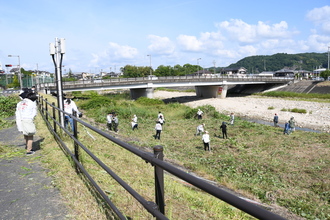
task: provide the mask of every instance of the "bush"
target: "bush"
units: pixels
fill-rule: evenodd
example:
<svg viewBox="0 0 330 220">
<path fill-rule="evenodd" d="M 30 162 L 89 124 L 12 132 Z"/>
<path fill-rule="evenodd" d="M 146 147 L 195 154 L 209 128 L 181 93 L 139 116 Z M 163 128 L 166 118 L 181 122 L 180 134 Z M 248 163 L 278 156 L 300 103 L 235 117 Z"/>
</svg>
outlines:
<svg viewBox="0 0 330 220">
<path fill-rule="evenodd" d="M 5 118 L 14 115 L 16 110 L 16 106 L 19 101 L 18 95 L 17 97 L 12 96 L 6 97 L 0 96 L 0 118 Z"/>
<path fill-rule="evenodd" d="M 116 106 L 116 102 L 106 97 L 101 96 L 97 96 L 93 98 L 86 101 L 79 105 L 79 107 L 86 110 L 91 109 L 99 108 L 104 106 L 108 107 L 109 105 L 114 106 Z"/>
<path fill-rule="evenodd" d="M 216 111 L 215 107 L 214 107 L 210 105 L 205 105 L 198 108 L 202 110 L 200 111 L 203 111 L 203 117 L 211 117 L 217 119 L 221 118 L 221 117 L 220 113 Z M 199 109 L 195 108 L 193 109 L 188 109 L 184 114 L 184 118 L 186 119 L 190 119 L 195 118 L 198 110 Z"/>
<path fill-rule="evenodd" d="M 142 105 L 147 105 L 145 106 L 152 105 L 160 105 L 165 103 L 161 100 L 157 99 L 152 99 L 145 97 L 141 97 L 137 99 L 136 102 Z"/>
</svg>

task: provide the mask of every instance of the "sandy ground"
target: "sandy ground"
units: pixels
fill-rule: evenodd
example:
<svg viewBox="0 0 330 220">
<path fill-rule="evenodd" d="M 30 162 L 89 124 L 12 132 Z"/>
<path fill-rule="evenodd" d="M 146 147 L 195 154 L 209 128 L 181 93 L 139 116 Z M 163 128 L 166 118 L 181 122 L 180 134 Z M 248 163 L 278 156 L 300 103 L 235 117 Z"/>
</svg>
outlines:
<svg viewBox="0 0 330 220">
<path fill-rule="evenodd" d="M 212 105 L 221 113 L 229 114 L 233 112 L 235 116 L 238 116 L 247 118 L 260 119 L 271 122 L 273 121 L 274 114 L 277 113 L 279 117 L 279 123 L 284 123 L 289 120 L 292 115 L 296 121 L 296 126 L 300 127 L 313 129 L 330 133 L 330 103 L 323 103 L 303 101 L 285 100 L 277 98 L 268 98 L 251 96 L 243 97 L 228 97 L 224 99 L 213 98 L 201 99 L 196 97 L 195 93 L 179 92 L 155 91 L 154 98 L 167 99 L 172 98 L 189 106 L 195 108 L 204 105 Z M 304 109 L 308 112 L 306 114 L 281 111 L 283 109 L 294 109 L 292 108 Z M 267 109 L 272 106 L 275 109 Z"/>
</svg>

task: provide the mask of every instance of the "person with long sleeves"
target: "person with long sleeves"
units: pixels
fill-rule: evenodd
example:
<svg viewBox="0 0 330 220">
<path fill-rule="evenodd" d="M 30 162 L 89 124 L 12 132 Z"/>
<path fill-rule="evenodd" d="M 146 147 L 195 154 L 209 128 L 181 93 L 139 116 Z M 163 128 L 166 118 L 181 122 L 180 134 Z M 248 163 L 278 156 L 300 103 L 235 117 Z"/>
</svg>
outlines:
<svg viewBox="0 0 330 220">
<path fill-rule="evenodd" d="M 77 117 L 80 113 L 75 103 L 72 99 L 75 97 L 70 94 L 68 94 L 64 97 L 66 98 L 64 102 L 64 111 L 68 114 L 65 114 L 65 123 L 64 123 L 66 130 L 68 126 L 68 122 L 70 125 L 73 133 L 74 131 L 74 125 L 72 115 L 74 110 L 77 114 Z"/>
<path fill-rule="evenodd" d="M 160 141 L 160 137 L 162 130 L 162 126 L 158 120 L 155 126 L 156 134 L 155 135 L 155 139 L 159 139 Z"/>
<path fill-rule="evenodd" d="M 207 151 L 207 150 L 210 151 L 210 137 L 208 131 L 205 131 L 205 132 L 202 137 L 202 139 L 204 146 L 204 150 Z"/>
<path fill-rule="evenodd" d="M 26 145 L 26 155 L 31 155 L 35 153 L 33 150 L 33 136 L 34 136 L 36 132 L 36 128 L 34 123 L 34 119 L 37 114 L 37 110 L 36 101 L 37 97 L 35 93 L 29 92 L 24 99 L 17 104 L 16 109 L 16 122 L 18 130 L 19 131 L 23 133 Z"/>
<path fill-rule="evenodd" d="M 225 137 L 226 135 L 226 139 L 228 139 L 227 134 L 227 127 L 226 122 L 222 122 L 222 126 L 221 124 L 220 129 L 222 130 L 223 140 Z"/>
<path fill-rule="evenodd" d="M 107 118 L 107 128 L 108 130 L 112 130 L 112 119 L 113 117 L 112 113 L 108 113 Z"/>
</svg>

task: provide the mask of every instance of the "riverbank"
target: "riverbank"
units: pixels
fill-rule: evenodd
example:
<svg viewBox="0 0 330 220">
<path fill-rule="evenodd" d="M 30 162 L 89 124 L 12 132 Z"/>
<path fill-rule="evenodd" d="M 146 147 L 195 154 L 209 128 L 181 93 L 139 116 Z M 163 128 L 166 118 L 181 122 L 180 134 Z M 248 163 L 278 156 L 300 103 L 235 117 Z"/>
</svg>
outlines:
<svg viewBox="0 0 330 220">
<path fill-rule="evenodd" d="M 268 98 L 257 96 L 235 97 L 227 97 L 226 99 L 210 98 L 203 98 L 203 99 L 196 97 L 195 92 L 179 92 L 155 91 L 154 96 L 156 98 L 174 100 L 194 108 L 204 105 L 210 105 L 215 107 L 220 113 L 229 114 L 232 112 L 237 116 L 245 118 L 259 119 L 262 120 L 272 122 L 275 112 L 279 115 L 279 123 L 283 123 L 283 124 L 289 120 L 292 115 L 295 118 L 297 127 L 307 128 L 324 132 L 330 133 L 330 103 L 325 103 L 305 101 L 289 100 L 277 98 Z M 308 112 L 306 114 L 281 111 L 283 109 L 294 109 L 292 108 L 304 109 Z"/>
</svg>

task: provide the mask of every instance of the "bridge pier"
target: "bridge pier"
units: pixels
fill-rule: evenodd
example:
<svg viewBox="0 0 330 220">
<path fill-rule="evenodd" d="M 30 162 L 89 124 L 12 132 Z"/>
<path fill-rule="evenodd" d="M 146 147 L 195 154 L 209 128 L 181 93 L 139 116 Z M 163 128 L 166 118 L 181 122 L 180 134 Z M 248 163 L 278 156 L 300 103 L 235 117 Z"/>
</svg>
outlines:
<svg viewBox="0 0 330 220">
<path fill-rule="evenodd" d="M 197 97 L 212 98 L 219 98 L 223 99 L 226 98 L 226 97 L 228 86 L 226 85 L 222 86 L 195 86 L 196 95 Z"/>
<path fill-rule="evenodd" d="M 137 89 L 130 89 L 130 95 L 131 99 L 135 100 L 139 98 L 140 97 L 154 98 L 153 97 L 154 88 L 139 88 Z"/>
</svg>

